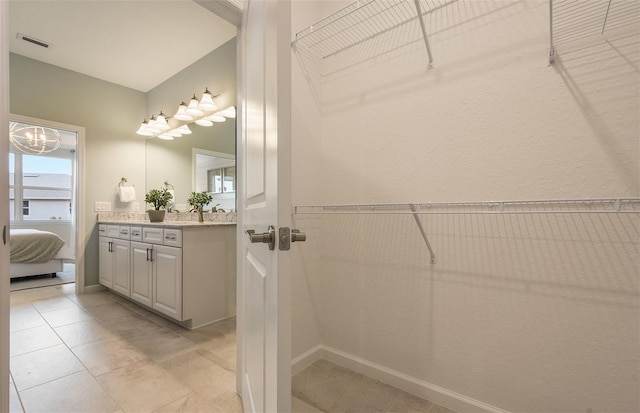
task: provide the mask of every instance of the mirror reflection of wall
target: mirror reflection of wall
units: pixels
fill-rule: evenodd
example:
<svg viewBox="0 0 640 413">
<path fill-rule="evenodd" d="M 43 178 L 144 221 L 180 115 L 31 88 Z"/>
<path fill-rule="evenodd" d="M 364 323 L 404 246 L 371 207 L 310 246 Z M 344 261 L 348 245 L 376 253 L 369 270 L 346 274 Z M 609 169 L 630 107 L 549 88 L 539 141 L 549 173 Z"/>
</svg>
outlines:
<svg viewBox="0 0 640 413">
<path fill-rule="evenodd" d="M 210 210 L 214 205 L 227 211 L 235 210 L 235 155 L 215 152 L 194 148 L 193 153 L 194 175 L 194 191 L 199 192 L 206 191 L 213 197 L 213 201 L 203 209 Z"/>
<path fill-rule="evenodd" d="M 203 155 L 211 154 L 216 157 L 221 157 L 226 160 L 226 164 L 217 167 L 235 167 L 235 119 L 229 119 L 223 123 L 217 123 L 210 127 L 191 125 L 193 133 L 171 141 L 166 141 L 155 138 L 147 139 L 146 144 L 146 190 L 162 188 L 165 181 L 169 183 L 174 187 L 175 195 L 175 209 L 179 211 L 187 211 L 187 199 L 192 191 L 200 192 L 204 190 L 208 191 L 206 171 L 204 177 L 204 184 L 201 183 L 201 175 L 195 172 L 195 161 L 194 154 L 196 150 Z M 221 193 L 217 198 L 225 201 L 219 206 L 226 210 L 235 209 L 235 192 Z M 146 205 L 145 210 L 150 206 Z M 220 202 L 216 201 L 213 205 Z"/>
</svg>

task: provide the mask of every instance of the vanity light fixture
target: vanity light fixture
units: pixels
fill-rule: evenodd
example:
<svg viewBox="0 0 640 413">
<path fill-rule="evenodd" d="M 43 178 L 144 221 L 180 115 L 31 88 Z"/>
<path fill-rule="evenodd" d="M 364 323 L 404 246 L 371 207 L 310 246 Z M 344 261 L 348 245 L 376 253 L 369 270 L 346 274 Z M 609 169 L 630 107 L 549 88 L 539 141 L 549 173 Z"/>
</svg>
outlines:
<svg viewBox="0 0 640 413">
<path fill-rule="evenodd" d="M 191 121 L 194 119 L 192 115 L 188 114 L 187 111 L 188 106 L 183 102 L 179 105 L 178 112 L 172 117 L 178 120 L 185 121 Z"/>
<path fill-rule="evenodd" d="M 208 91 L 208 88 L 205 88 L 205 92 L 204 92 L 200 101 L 198 105 L 198 108 L 206 112 L 210 112 L 214 111 L 218 109 L 217 105 L 215 104 L 213 100 L 214 96 Z"/>
<path fill-rule="evenodd" d="M 212 122 L 216 122 L 218 123 L 227 121 L 225 120 L 227 119 L 223 116 L 219 114 L 215 114 L 207 117 L 206 119 Z"/>
<path fill-rule="evenodd" d="M 199 108 L 199 103 L 195 95 L 196 94 L 194 94 L 190 101 L 190 102 L 186 110 L 186 113 L 195 117 L 203 116 L 204 115 L 204 111 Z"/>
<path fill-rule="evenodd" d="M 232 106 L 219 112 L 219 114 L 225 117 L 226 118 L 236 118 L 236 112 L 235 107 Z"/>
<path fill-rule="evenodd" d="M 51 128 L 33 125 L 22 124 L 15 122 L 10 122 L 10 140 L 17 149 L 25 153 L 36 154 L 40 154 L 52 152 L 59 148 L 60 144 L 60 133 L 56 130 Z"/>
<path fill-rule="evenodd" d="M 195 121 L 196 124 L 202 126 L 208 127 L 213 125 L 213 122 L 206 117 L 207 118 L 202 118 Z"/>
<path fill-rule="evenodd" d="M 170 128 L 167 122 L 166 117 L 162 111 L 161 111 L 157 118 L 153 124 L 153 127 L 162 131 L 167 130 L 171 129 Z"/>
</svg>

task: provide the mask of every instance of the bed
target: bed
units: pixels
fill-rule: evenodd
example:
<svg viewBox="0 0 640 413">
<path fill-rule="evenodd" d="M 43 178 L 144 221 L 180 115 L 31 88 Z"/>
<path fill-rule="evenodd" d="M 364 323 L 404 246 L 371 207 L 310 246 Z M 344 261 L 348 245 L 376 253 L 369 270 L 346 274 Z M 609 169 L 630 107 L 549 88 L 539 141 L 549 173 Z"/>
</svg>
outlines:
<svg viewBox="0 0 640 413">
<path fill-rule="evenodd" d="M 73 259 L 71 251 L 62 239 L 57 235 L 51 232 L 32 229 L 10 229 L 10 277 L 15 278 L 28 276 L 50 274 L 54 277 L 57 272 L 63 271 L 63 259 Z"/>
</svg>

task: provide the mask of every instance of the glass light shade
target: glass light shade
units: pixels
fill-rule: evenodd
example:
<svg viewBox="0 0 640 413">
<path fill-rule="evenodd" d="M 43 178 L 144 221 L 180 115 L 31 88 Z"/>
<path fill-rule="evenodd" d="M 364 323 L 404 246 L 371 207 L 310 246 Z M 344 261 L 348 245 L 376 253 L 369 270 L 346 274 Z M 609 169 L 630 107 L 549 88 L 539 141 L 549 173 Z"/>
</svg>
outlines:
<svg viewBox="0 0 640 413">
<path fill-rule="evenodd" d="M 183 102 L 182 101 L 177 112 L 173 117 L 174 118 L 178 120 L 185 121 L 191 121 L 193 120 L 193 116 L 187 113 L 187 105 Z"/>
<path fill-rule="evenodd" d="M 166 130 L 170 129 L 170 128 L 166 120 L 165 116 L 161 111 L 154 123 L 151 125 L 155 128 L 162 130 Z"/>
<path fill-rule="evenodd" d="M 146 119 L 142 122 L 142 123 L 139 128 L 136 132 L 136 134 L 143 136 L 153 136 L 154 133 L 148 129 L 148 123 Z"/>
<path fill-rule="evenodd" d="M 231 106 L 221 111 L 219 114 L 227 118 L 236 118 L 236 112 L 235 107 Z"/>
<path fill-rule="evenodd" d="M 213 95 L 206 89 L 198 105 L 198 108 L 203 110 L 209 112 L 217 110 L 217 106 L 215 104 L 213 100 Z"/>
<path fill-rule="evenodd" d="M 146 130 L 150 132 L 154 135 L 160 132 L 161 132 L 161 130 L 155 127 L 154 124 L 156 120 L 156 118 L 152 115 L 145 129 Z"/>
<path fill-rule="evenodd" d="M 165 133 L 163 133 L 157 136 L 159 139 L 166 140 L 174 140 L 174 137 L 169 135 Z"/>
<path fill-rule="evenodd" d="M 191 100 L 190 101 L 188 106 L 186 110 L 186 113 L 195 117 L 204 115 L 204 113 L 202 110 L 198 108 L 199 103 L 194 94 Z"/>
<path fill-rule="evenodd" d="M 214 125 L 212 124 L 214 123 L 206 118 L 202 118 L 204 119 L 199 119 L 195 121 L 195 123 L 201 126 L 203 126 L 208 127 Z"/>
<path fill-rule="evenodd" d="M 179 129 L 174 129 L 169 131 L 168 131 L 162 134 L 164 134 L 174 137 L 174 138 L 178 138 L 182 136 L 182 134 L 177 130 Z"/>
<path fill-rule="evenodd" d="M 177 130 L 179 130 L 181 134 L 185 135 L 188 134 L 192 134 L 192 132 L 188 127 L 187 125 L 183 125 Z"/>
<path fill-rule="evenodd" d="M 227 119 L 223 116 L 219 114 L 213 114 L 215 115 L 211 115 L 206 118 L 207 119 L 213 122 L 225 122 L 226 120 Z"/>
<path fill-rule="evenodd" d="M 60 133 L 56 130 L 51 128 L 32 125 L 20 124 L 11 121 L 10 126 L 10 140 L 15 147 L 21 151 L 26 153 L 39 154 L 52 152 L 59 148 L 60 144 Z"/>
</svg>

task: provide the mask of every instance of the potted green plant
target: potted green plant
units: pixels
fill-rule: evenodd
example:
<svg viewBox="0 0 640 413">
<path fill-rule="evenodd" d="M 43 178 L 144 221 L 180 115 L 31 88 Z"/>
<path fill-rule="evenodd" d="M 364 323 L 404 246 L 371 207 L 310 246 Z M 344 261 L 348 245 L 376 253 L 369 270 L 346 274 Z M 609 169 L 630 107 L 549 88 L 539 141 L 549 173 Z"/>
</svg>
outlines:
<svg viewBox="0 0 640 413">
<path fill-rule="evenodd" d="M 151 222 L 162 222 L 164 219 L 165 213 L 164 209 L 173 197 L 173 195 L 165 187 L 160 189 L 151 189 L 145 196 L 145 202 L 149 204 L 153 205 L 154 209 L 147 210 Z"/>
<path fill-rule="evenodd" d="M 197 193 L 192 191 L 187 201 L 190 206 L 192 212 L 197 212 L 198 216 L 199 222 L 204 222 L 203 215 L 203 207 L 212 201 L 212 196 L 207 193 L 206 191 L 202 191 Z"/>
</svg>

